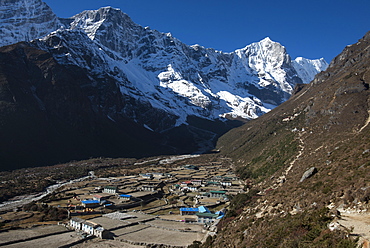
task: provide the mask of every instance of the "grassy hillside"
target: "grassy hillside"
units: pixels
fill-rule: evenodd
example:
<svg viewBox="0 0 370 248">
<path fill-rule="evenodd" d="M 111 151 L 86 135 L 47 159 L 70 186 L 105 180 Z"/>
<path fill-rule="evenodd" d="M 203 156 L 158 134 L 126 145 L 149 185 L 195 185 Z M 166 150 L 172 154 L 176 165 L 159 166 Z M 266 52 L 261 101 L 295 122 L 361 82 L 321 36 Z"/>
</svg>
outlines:
<svg viewBox="0 0 370 248">
<path fill-rule="evenodd" d="M 308 85 L 299 85 L 291 99 L 267 114 L 236 129 L 232 130 L 220 138 L 217 146 L 221 154 L 233 159 L 238 174 L 245 180 L 251 192 L 259 192 L 250 197 L 238 197 L 231 205 L 232 213 L 220 223 L 220 234 L 206 243 L 204 247 L 356 247 L 356 239 L 347 237 L 350 230 L 343 227 L 331 232 L 327 224 L 336 222 L 339 216 L 337 210 L 347 210 L 367 212 L 370 208 L 370 183 L 369 179 L 370 165 L 370 93 L 369 89 L 370 77 L 370 32 L 356 44 L 346 47 L 342 53 L 333 60 L 327 71 L 321 73 Z M 315 172 L 304 179 L 303 176 L 311 168 Z"/>
</svg>

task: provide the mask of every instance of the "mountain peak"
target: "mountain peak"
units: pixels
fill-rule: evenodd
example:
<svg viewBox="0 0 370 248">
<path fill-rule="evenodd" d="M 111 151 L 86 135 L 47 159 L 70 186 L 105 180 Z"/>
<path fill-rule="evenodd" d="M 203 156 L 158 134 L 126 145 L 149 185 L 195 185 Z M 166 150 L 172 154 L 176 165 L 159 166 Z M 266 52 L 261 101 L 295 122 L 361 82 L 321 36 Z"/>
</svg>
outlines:
<svg viewBox="0 0 370 248">
<path fill-rule="evenodd" d="M 251 48 L 252 47 L 259 47 L 258 49 L 266 47 L 268 49 L 272 48 L 271 47 L 271 45 L 276 45 L 274 46 L 285 48 L 278 42 L 276 42 L 270 39 L 270 37 L 267 37 L 259 41 L 255 42 L 252 43 L 248 45 L 241 49 L 237 49 L 236 51 L 241 50 L 247 50 Z"/>
<path fill-rule="evenodd" d="M 72 17 L 73 21 L 70 25 L 72 29 L 80 28 L 84 30 L 90 39 L 94 40 L 96 38 L 96 34 L 99 29 L 106 30 L 99 33 L 103 35 L 104 32 L 109 32 L 113 37 L 115 32 L 124 32 L 139 26 L 132 21 L 130 17 L 119 9 L 108 6 L 109 7 L 103 7 L 97 10 L 87 10 L 80 13 Z"/>
<path fill-rule="evenodd" d="M 96 18 L 91 20 L 91 21 L 95 21 L 100 19 L 100 20 L 104 19 L 108 19 L 112 16 L 118 15 L 121 16 L 125 16 L 125 18 L 129 18 L 130 19 L 128 15 L 121 11 L 121 9 L 112 7 L 110 6 L 105 6 L 107 7 L 102 7 L 96 10 L 88 10 L 82 11 L 82 12 L 71 17 L 73 19 L 80 18 L 78 17 L 85 16 L 93 17 Z"/>
<path fill-rule="evenodd" d="M 312 60 L 301 57 L 297 57 L 296 59 L 292 61 L 293 65 L 293 66 L 297 72 L 298 76 L 302 79 L 303 83 L 307 84 L 311 82 L 314 78 L 318 71 L 323 71 L 327 69 L 328 68 L 328 64 L 325 60 L 324 58 L 323 58 Z"/>
<path fill-rule="evenodd" d="M 275 42 L 271 40 L 270 37 L 267 37 L 263 39 L 259 42 L 264 43 L 271 43 Z"/>
<path fill-rule="evenodd" d="M 105 6 L 107 7 L 102 7 L 99 9 L 103 9 L 109 11 L 121 11 L 121 9 L 112 7 L 113 6 Z"/>
<path fill-rule="evenodd" d="M 21 41 L 29 41 L 38 38 L 40 38 L 59 28 L 63 25 L 47 4 L 39 0 L 2 0 L 0 6 L 0 24 L 1 28 L 0 37 L 0 46 L 12 44 Z"/>
<path fill-rule="evenodd" d="M 252 43 L 253 44 L 258 44 L 267 48 L 268 49 L 275 45 L 276 46 L 284 48 L 285 47 L 278 42 L 271 40 L 271 38 L 269 37 L 267 37 L 258 42 Z"/>
<path fill-rule="evenodd" d="M 117 76 L 117 81 L 126 77 L 132 86 L 129 90 L 124 87 L 119 88 L 124 93 L 135 91 L 135 95 L 146 95 L 150 92 L 156 97 L 145 97 L 152 105 L 176 115 L 182 120 L 186 119 L 185 115 L 193 115 L 212 119 L 229 114 L 249 119 L 254 118 L 268 111 L 273 107 L 268 104 L 277 105 L 288 99 L 295 85 L 302 82 L 292 65 L 290 57 L 283 46 L 267 37 L 260 41 L 249 45 L 232 53 L 227 54 L 195 45 L 191 46 L 185 45 L 168 33 L 163 33 L 143 27 L 133 22 L 130 17 L 119 9 L 108 6 L 95 10 L 86 10 L 72 17 L 68 28 L 63 32 L 57 32 L 64 40 L 63 46 L 69 56 L 63 56 L 63 63 L 74 61 L 73 64 L 95 72 L 109 71 L 111 75 Z M 77 42 L 81 37 L 73 39 L 74 35 L 84 35 L 80 33 L 73 33 L 72 30 L 79 30 L 87 35 L 92 42 L 84 44 Z M 41 0 L 27 0 L 39 5 L 34 7 L 38 12 L 21 13 L 26 16 L 38 13 L 44 14 Z M 173 99 L 180 96 L 186 99 L 187 114 L 179 114 L 184 107 Z M 50 31 L 56 31 L 59 21 L 46 4 L 51 21 L 55 24 Z M 100 64 L 85 60 L 86 54 L 94 54 L 95 61 L 101 59 Z M 166 85 L 167 91 L 159 91 L 158 85 Z M 260 89 L 271 92 L 261 94 Z M 167 70 L 171 63 L 173 71 Z M 161 75 L 168 75 L 168 77 L 158 77 Z M 43 49 L 54 49 L 43 46 Z M 312 70 L 312 74 L 319 71 Z M 225 82 L 228 86 L 224 90 Z M 301 65 L 297 64 L 298 71 Z M 176 77 L 172 75 L 181 75 Z"/>
</svg>

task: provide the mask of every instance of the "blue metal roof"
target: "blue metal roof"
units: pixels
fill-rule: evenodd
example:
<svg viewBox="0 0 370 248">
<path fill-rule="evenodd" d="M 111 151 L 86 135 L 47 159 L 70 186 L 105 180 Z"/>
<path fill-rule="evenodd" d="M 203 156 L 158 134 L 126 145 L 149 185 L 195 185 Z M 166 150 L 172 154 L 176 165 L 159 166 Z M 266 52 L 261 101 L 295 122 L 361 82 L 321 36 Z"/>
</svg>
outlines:
<svg viewBox="0 0 370 248">
<path fill-rule="evenodd" d="M 131 196 L 132 195 L 121 194 L 120 197 L 125 197 L 130 198 Z"/>
<path fill-rule="evenodd" d="M 101 203 L 97 200 L 84 200 L 86 201 L 82 201 L 82 203 L 87 204 L 95 204 L 93 203 L 98 204 Z"/>
<path fill-rule="evenodd" d="M 198 212 L 199 209 L 197 208 L 180 208 L 180 211 L 197 212 Z"/>
<path fill-rule="evenodd" d="M 211 213 L 209 209 L 208 208 L 204 206 L 200 206 L 199 208 L 199 212 L 202 213 Z"/>
</svg>

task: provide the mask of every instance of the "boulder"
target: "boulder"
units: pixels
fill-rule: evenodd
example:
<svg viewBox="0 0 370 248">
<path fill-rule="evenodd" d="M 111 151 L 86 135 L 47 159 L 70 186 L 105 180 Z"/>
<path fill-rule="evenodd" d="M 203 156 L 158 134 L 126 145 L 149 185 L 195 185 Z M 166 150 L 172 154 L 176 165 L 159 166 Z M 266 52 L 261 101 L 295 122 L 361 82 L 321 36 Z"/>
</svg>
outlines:
<svg viewBox="0 0 370 248">
<path fill-rule="evenodd" d="M 316 168 L 314 167 L 309 168 L 311 169 L 306 170 L 302 176 L 302 179 L 301 177 L 300 182 L 302 182 L 307 179 L 309 178 L 318 172 Z"/>
</svg>

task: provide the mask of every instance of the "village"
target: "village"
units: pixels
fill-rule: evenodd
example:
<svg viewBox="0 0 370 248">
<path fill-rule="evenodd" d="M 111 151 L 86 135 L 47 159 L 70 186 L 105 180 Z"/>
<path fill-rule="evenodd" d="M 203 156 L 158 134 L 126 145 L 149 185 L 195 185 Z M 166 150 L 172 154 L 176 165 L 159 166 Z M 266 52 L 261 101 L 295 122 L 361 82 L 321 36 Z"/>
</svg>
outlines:
<svg viewBox="0 0 370 248">
<path fill-rule="evenodd" d="M 187 247 L 195 241 L 204 242 L 209 235 L 214 235 L 216 231 L 216 226 L 226 213 L 230 198 L 234 195 L 243 192 L 244 186 L 229 167 L 222 167 L 220 162 L 209 164 L 183 164 L 172 168 L 156 166 L 146 168 L 145 173 L 139 173 L 135 175 L 125 175 L 105 178 L 97 177 L 92 170 L 86 179 L 63 187 L 59 189 L 40 203 L 57 208 L 67 209 L 68 213 L 68 221 L 60 222 L 58 227 L 52 226 L 58 231 L 50 231 L 46 236 L 51 235 L 61 241 L 54 247 L 77 247 L 82 243 L 86 244 L 100 242 L 121 242 L 140 247 L 160 245 L 164 247 Z M 45 236 L 39 237 L 36 231 L 35 236 L 31 236 L 26 240 L 12 239 L 0 232 L 0 245 L 12 247 L 32 246 L 33 242 L 42 243 Z M 65 237 L 67 231 L 70 239 Z"/>
</svg>

